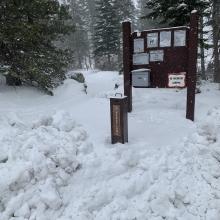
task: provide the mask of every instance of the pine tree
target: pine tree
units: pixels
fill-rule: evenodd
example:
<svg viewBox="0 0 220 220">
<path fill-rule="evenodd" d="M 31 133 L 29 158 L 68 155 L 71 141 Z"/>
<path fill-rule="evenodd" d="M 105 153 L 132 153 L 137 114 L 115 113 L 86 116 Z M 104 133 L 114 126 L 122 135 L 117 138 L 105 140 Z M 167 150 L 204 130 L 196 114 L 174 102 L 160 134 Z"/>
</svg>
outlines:
<svg viewBox="0 0 220 220">
<path fill-rule="evenodd" d="M 117 14 L 119 18 L 119 19 L 121 22 L 129 19 L 130 20 L 134 22 L 135 20 L 135 8 L 134 4 L 132 0 L 120 0 L 122 1 L 115 0 L 114 2 L 116 10 L 117 10 Z"/>
<path fill-rule="evenodd" d="M 87 59 L 91 56 L 90 53 L 91 40 L 90 27 L 91 16 L 90 13 L 87 0 L 69 0 L 69 3 L 72 19 L 74 21 L 75 27 L 75 32 L 73 33 L 67 38 L 65 43 L 67 47 L 72 49 L 74 53 L 73 54 L 74 57 L 76 62 L 74 63 L 74 67 L 81 68 L 83 68 L 86 63 Z"/>
<path fill-rule="evenodd" d="M 114 69 L 119 68 L 121 61 L 122 40 L 122 36 L 121 23 L 125 20 L 129 19 L 135 22 L 135 8 L 134 4 L 132 0 L 120 0 L 122 1 L 114 0 L 96 0 L 96 13 L 93 39 L 94 43 L 94 52 L 95 56 L 98 61 L 102 68 Z"/>
<path fill-rule="evenodd" d="M 190 19 L 190 15 L 191 11 L 196 9 L 198 12 L 200 16 L 204 16 L 206 10 L 209 6 L 209 1 L 207 0 L 173 0 L 169 1 L 165 0 L 146 0 L 146 7 L 150 9 L 151 9 L 151 11 L 147 16 L 147 17 L 154 18 L 159 18 L 161 19 L 161 23 L 167 23 L 171 26 L 179 26 L 188 24 Z"/>
<path fill-rule="evenodd" d="M 118 59 L 118 67 L 121 71 L 122 69 L 122 32 L 121 25 L 123 21 L 130 20 L 132 23 L 132 25 L 135 29 L 136 27 L 136 23 L 137 19 L 136 14 L 136 9 L 133 1 L 131 0 L 123 0 L 119 1 L 115 0 L 114 4 L 117 11 L 118 21 L 119 21 L 118 28 L 119 28 L 118 33 L 119 33 L 118 40 L 118 46 L 119 44 L 118 51 L 118 55 L 117 53 Z"/>
<path fill-rule="evenodd" d="M 0 7 L 0 65 L 2 66 L 1 70 L 7 75 L 7 80 L 8 84 L 16 84 L 16 82 L 25 82 L 43 89 L 49 91 L 56 86 L 65 78 L 65 69 L 68 63 L 68 52 L 55 47 L 55 41 L 71 31 L 74 27 L 66 22 L 69 18 L 67 7 L 59 4 L 58 0 L 31 0 L 1 0 Z"/>
<path fill-rule="evenodd" d="M 160 24 L 160 20 L 158 17 L 157 19 L 149 17 L 146 17 L 146 15 L 149 15 L 151 11 L 147 6 L 146 8 L 146 0 L 138 0 L 138 23 L 138 29 L 141 30 L 149 29 L 157 27 L 164 27 L 168 24 Z"/>
<path fill-rule="evenodd" d="M 116 3 L 112 0 L 96 0 L 96 13 L 94 31 L 93 41 L 94 43 L 94 53 L 96 60 L 96 65 L 104 69 L 114 69 L 114 60 L 116 56 L 117 58 L 118 52 L 118 48 L 120 47 L 119 43 L 120 27 L 119 29 L 120 23 L 119 17 L 117 14 L 117 10 L 114 3 Z"/>
</svg>

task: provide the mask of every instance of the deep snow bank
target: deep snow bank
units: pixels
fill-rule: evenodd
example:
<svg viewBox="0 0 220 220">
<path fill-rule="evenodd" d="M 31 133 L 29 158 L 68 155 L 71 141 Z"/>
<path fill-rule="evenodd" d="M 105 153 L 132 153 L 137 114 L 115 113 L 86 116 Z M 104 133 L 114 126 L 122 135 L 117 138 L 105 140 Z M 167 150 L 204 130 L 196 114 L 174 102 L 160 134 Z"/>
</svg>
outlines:
<svg viewBox="0 0 220 220">
<path fill-rule="evenodd" d="M 82 85 L 78 85 L 72 80 L 66 80 L 62 86 L 56 89 L 54 97 L 47 97 L 30 93 L 29 89 L 18 88 L 16 92 L 2 89 L 0 106 L 3 110 L 0 116 L 0 220 L 131 220 L 220 220 L 220 146 L 219 139 L 220 107 L 214 107 L 219 100 L 219 93 L 211 83 L 202 87 L 202 93 L 197 95 L 196 116 L 196 123 L 185 120 L 185 90 L 180 91 L 155 89 L 150 90 L 134 89 L 134 110 L 129 116 L 129 143 L 125 145 L 118 144 L 110 145 L 110 124 L 108 95 L 124 90 L 121 85 L 118 90 L 114 90 L 115 83 L 122 85 L 122 78 L 115 73 L 107 72 L 85 74 L 88 86 L 88 95 L 82 93 Z M 86 132 L 73 121 L 71 116 L 60 111 L 55 115 L 39 119 L 34 122 L 28 120 L 39 114 L 47 114 L 54 111 L 64 109 L 74 115 L 81 124 L 86 128 L 94 145 L 88 143 Z M 204 117 L 209 108 L 213 109 Z"/>
<path fill-rule="evenodd" d="M 63 203 L 62 192 L 62 188 L 68 185 L 69 179 L 80 166 L 80 162 L 76 156 L 81 152 L 87 153 L 87 146 L 92 147 L 86 142 L 87 136 L 86 132 L 78 125 L 73 121 L 71 116 L 64 112 L 59 112 L 54 115 L 42 118 L 34 122 L 24 123 L 14 114 L 4 115 L 0 115 L 0 141 L 1 145 L 0 158 L 0 220 L 17 219 L 22 220 L 26 219 L 41 220 L 48 219 L 53 219 L 55 211 L 59 216 L 66 204 Z"/>
<path fill-rule="evenodd" d="M 84 166 L 83 176 L 79 176 L 83 183 L 83 186 L 70 185 L 67 187 L 66 198 L 69 197 L 70 203 L 59 220 L 73 219 L 82 220 L 166 220 L 220 220 L 220 135 L 220 108 L 215 108 L 209 112 L 206 119 L 197 125 L 197 129 L 191 134 L 175 145 L 152 146 L 148 143 L 140 142 L 124 145 L 119 144 L 102 146 L 102 154 L 99 153 L 99 158 L 93 158 L 94 162 L 100 161 L 95 166 Z"/>
</svg>

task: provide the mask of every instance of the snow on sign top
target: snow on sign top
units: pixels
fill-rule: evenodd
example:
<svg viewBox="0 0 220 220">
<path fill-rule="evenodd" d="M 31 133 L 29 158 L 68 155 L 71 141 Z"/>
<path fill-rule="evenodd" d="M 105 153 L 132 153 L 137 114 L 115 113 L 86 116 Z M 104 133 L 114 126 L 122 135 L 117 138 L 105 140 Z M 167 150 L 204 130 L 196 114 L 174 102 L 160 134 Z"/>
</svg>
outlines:
<svg viewBox="0 0 220 220">
<path fill-rule="evenodd" d="M 197 13 L 197 10 L 194 10 L 191 12 L 192 14 Z"/>
<path fill-rule="evenodd" d="M 162 31 L 165 30 L 163 31 L 169 30 L 167 31 L 178 29 L 189 29 L 189 27 L 187 26 L 176 26 L 178 27 L 174 27 L 162 28 L 157 28 L 144 30 L 143 32 L 147 32 L 158 31 Z"/>
<path fill-rule="evenodd" d="M 121 93 L 117 93 L 114 95 L 109 96 L 109 98 L 114 99 L 123 99 L 127 97 L 128 96 L 126 96 Z"/>
<path fill-rule="evenodd" d="M 130 71 L 133 73 L 142 72 L 150 71 L 151 70 L 146 68 L 143 68 L 139 69 Z"/>
</svg>

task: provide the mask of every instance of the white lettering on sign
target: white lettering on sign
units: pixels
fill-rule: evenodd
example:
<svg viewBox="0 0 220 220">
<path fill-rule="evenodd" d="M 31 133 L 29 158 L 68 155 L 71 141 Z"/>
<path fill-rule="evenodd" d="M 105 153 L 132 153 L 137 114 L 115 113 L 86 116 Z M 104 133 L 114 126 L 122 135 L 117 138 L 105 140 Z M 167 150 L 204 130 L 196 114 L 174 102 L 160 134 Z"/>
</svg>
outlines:
<svg viewBox="0 0 220 220">
<path fill-rule="evenodd" d="M 179 73 L 173 73 L 168 75 L 168 87 L 173 88 L 184 88 L 186 85 L 186 72 L 183 72 Z"/>
</svg>

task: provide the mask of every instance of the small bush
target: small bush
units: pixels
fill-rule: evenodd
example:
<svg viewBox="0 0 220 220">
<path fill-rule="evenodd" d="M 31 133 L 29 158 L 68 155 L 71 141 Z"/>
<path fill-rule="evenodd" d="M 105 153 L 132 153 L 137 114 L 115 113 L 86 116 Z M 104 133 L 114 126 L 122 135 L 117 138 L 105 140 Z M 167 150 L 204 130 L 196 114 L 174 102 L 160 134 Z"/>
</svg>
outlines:
<svg viewBox="0 0 220 220">
<path fill-rule="evenodd" d="M 70 78 L 75 80 L 80 83 L 85 83 L 85 78 L 83 74 L 81 73 L 73 73 L 75 74 L 70 77 Z"/>
</svg>

